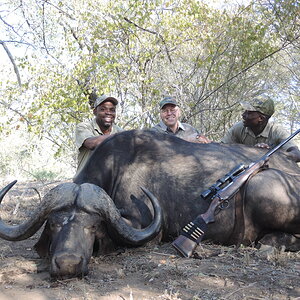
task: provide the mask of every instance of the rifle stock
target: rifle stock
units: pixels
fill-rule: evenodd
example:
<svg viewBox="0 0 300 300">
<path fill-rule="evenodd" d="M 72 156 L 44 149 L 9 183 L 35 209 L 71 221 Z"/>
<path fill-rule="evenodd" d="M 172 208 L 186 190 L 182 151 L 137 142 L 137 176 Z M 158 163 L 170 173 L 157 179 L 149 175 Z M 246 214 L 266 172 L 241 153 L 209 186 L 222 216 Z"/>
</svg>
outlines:
<svg viewBox="0 0 300 300">
<path fill-rule="evenodd" d="M 181 256 L 188 258 L 192 256 L 198 244 L 194 241 L 186 237 L 187 236 L 180 235 L 172 244 L 174 248 L 178 251 Z"/>
<path fill-rule="evenodd" d="M 205 191 L 205 195 L 211 194 L 212 190 L 215 192 L 211 199 L 212 200 L 208 209 L 205 213 L 198 215 L 197 218 L 184 227 L 181 234 L 171 245 L 184 257 L 191 257 L 193 254 L 197 246 L 203 238 L 206 230 L 207 224 L 215 222 L 215 212 L 218 207 L 234 196 L 248 179 L 252 175 L 256 174 L 260 170 L 265 167 L 271 155 L 296 135 L 300 132 L 300 129 L 299 129 L 278 145 L 269 151 L 258 160 L 252 163 L 241 171 L 241 167 L 233 169 L 230 175 L 237 173 L 237 175 L 232 177 L 232 181 L 228 183 L 225 187 L 218 189 L 211 188 L 207 191 Z M 227 177 L 231 179 L 231 176 Z"/>
</svg>

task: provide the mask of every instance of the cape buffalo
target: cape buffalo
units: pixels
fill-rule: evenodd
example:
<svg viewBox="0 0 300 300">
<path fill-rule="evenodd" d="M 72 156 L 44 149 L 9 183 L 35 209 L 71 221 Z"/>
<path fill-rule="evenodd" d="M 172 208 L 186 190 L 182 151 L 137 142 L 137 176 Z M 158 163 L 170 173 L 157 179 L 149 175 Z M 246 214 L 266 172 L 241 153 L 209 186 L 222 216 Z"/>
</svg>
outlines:
<svg viewBox="0 0 300 300">
<path fill-rule="evenodd" d="M 10 226 L 0 222 L 0 237 L 9 240 L 19 240 L 27 238 L 32 235 L 47 221 L 42 234 L 35 247 L 40 256 L 49 256 L 51 264 L 50 272 L 53 277 L 69 277 L 87 274 L 87 265 L 92 254 L 103 254 L 119 245 L 140 245 L 155 237 L 159 233 L 160 241 L 169 241 L 178 236 L 182 227 L 208 208 L 210 202 L 201 198 L 201 193 L 239 163 L 247 164 L 263 155 L 265 150 L 240 145 L 202 144 L 190 143 L 176 137 L 150 131 L 136 130 L 122 132 L 108 139 L 95 149 L 85 167 L 75 179 L 73 183 L 62 184 L 49 192 L 40 207 L 28 221 L 17 226 Z M 288 159 L 283 152 L 278 151 L 270 157 L 269 168 L 254 176 L 248 183 L 244 193 L 241 215 L 237 215 L 234 201 L 229 201 L 229 206 L 218 213 L 215 217 L 215 223 L 209 225 L 205 238 L 226 245 L 236 243 L 235 235 L 239 234 L 241 243 L 248 245 L 256 242 L 266 234 L 282 232 L 295 235 L 300 233 L 300 201 L 299 197 L 300 169 L 297 164 Z M 148 188 L 143 192 L 139 187 Z"/>
</svg>

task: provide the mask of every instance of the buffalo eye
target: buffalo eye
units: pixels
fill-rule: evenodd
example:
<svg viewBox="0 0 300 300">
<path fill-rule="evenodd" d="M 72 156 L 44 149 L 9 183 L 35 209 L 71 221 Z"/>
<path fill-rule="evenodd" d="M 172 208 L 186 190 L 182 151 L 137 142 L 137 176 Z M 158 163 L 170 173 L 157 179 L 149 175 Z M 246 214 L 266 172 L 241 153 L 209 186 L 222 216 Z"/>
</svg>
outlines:
<svg viewBox="0 0 300 300">
<path fill-rule="evenodd" d="M 59 231 L 61 228 L 62 227 L 61 224 L 57 223 L 51 223 L 50 225 L 50 229 L 54 231 Z"/>
<path fill-rule="evenodd" d="M 97 226 L 96 225 L 92 225 L 92 226 L 85 227 L 85 231 L 88 232 L 95 233 L 97 230 Z"/>
</svg>

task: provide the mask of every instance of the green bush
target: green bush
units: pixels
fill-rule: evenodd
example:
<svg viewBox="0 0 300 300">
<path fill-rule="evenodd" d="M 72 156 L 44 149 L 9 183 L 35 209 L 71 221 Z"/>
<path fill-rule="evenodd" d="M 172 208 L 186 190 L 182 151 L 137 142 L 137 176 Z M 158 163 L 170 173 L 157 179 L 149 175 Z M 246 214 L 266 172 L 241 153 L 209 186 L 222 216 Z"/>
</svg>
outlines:
<svg viewBox="0 0 300 300">
<path fill-rule="evenodd" d="M 46 170 L 38 170 L 32 173 L 31 172 L 31 176 L 35 178 L 38 181 L 49 181 L 54 180 L 57 176 L 58 175 L 54 172 Z"/>
</svg>

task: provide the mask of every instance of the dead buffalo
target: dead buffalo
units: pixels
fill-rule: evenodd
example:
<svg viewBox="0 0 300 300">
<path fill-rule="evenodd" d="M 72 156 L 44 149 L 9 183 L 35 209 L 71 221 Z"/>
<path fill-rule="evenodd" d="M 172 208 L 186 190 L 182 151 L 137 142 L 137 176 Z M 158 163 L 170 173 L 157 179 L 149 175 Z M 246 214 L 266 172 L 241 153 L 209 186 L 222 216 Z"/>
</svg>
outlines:
<svg viewBox="0 0 300 300">
<path fill-rule="evenodd" d="M 153 238 L 160 232 L 160 240 L 169 241 L 177 237 L 182 227 L 208 208 L 209 202 L 201 198 L 200 193 L 238 164 L 243 163 L 247 164 L 263 155 L 265 150 L 240 145 L 200 144 L 190 143 L 178 138 L 150 131 L 137 130 L 119 133 L 103 142 L 94 152 L 84 168 L 72 183 L 63 184 L 53 189 L 44 197 L 44 201 L 29 221 L 17 226 L 9 226 L 0 222 L 0 237 L 10 240 L 18 240 L 25 239 L 32 235 L 47 221 L 43 232 L 35 247 L 40 256 L 49 256 L 51 264 L 50 272 L 53 277 L 70 277 L 86 274 L 88 262 L 92 254 L 103 254 L 119 245 L 140 245 Z M 205 238 L 217 243 L 228 245 L 236 242 L 236 234 L 240 237 L 239 241 L 247 245 L 255 243 L 265 235 L 272 233 L 285 233 L 295 235 L 300 233 L 300 170 L 297 164 L 289 160 L 284 154 L 279 151 L 270 158 L 268 169 L 254 176 L 249 182 L 245 191 L 243 205 L 241 214 L 237 214 L 234 201 L 230 202 L 228 207 L 216 215 L 214 223 L 209 225 Z M 140 187 L 147 187 L 146 196 Z"/>
<path fill-rule="evenodd" d="M 100 187 L 86 183 L 79 185 L 72 183 L 66 183 L 57 186 L 45 195 L 42 203 L 33 213 L 30 219 L 22 224 L 13 226 L 6 225 L 0 219 L 0 237 L 7 240 L 14 241 L 23 240 L 31 236 L 47 221 L 45 228 L 39 240 L 35 245 L 35 249 L 41 257 L 49 257 L 51 262 L 50 267 L 50 276 L 64 278 L 86 275 L 88 271 L 87 266 L 92 255 L 95 242 L 98 246 L 101 239 L 106 240 L 105 234 L 108 227 L 110 232 L 116 240 L 120 241 L 124 240 L 128 245 L 139 246 L 154 238 L 159 232 L 161 226 L 162 214 L 160 206 L 157 199 L 147 190 L 143 189 L 144 192 L 151 201 L 153 205 L 155 216 L 150 225 L 145 228 L 140 230 L 128 225 L 121 216 L 110 197 Z M 14 185 L 16 180 L 3 189 L 0 193 L 0 203 L 8 190 Z"/>
</svg>

